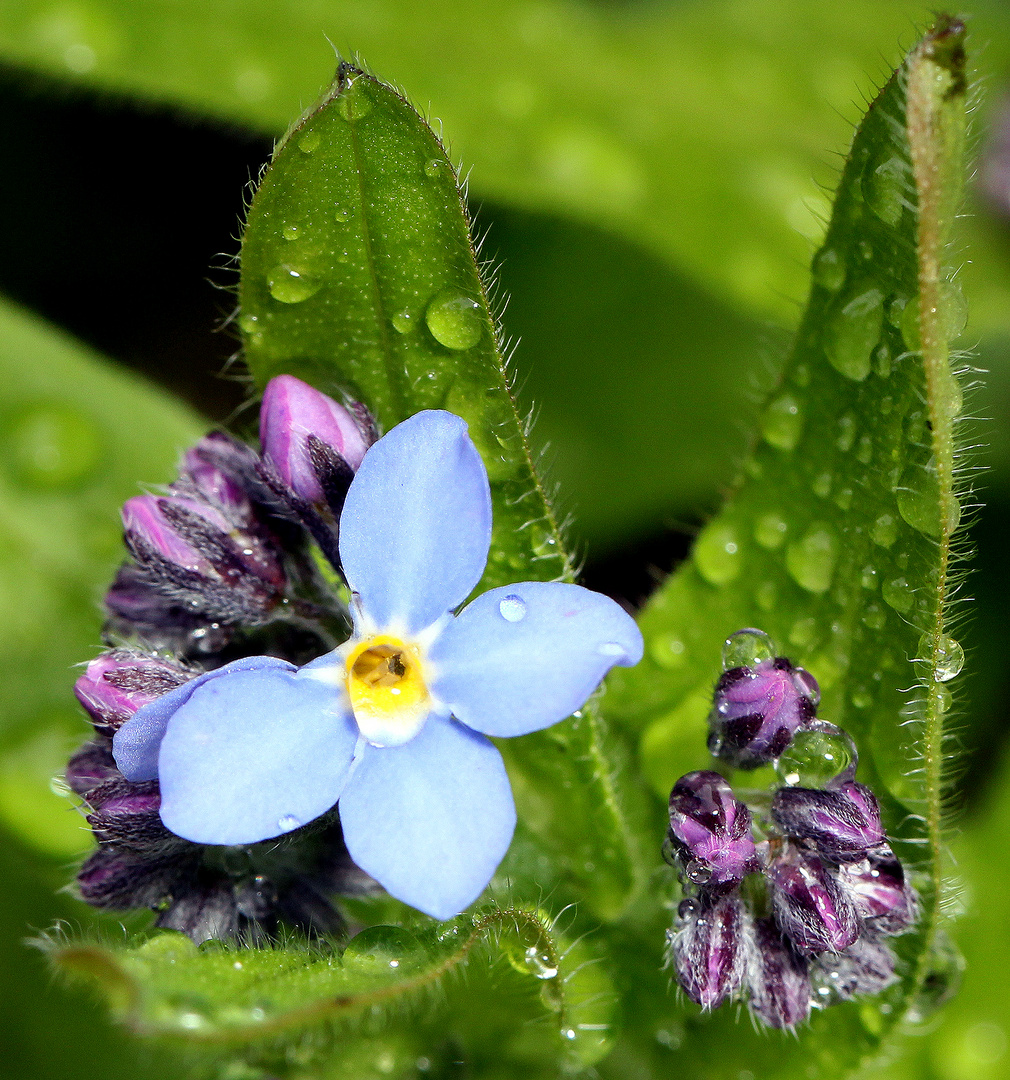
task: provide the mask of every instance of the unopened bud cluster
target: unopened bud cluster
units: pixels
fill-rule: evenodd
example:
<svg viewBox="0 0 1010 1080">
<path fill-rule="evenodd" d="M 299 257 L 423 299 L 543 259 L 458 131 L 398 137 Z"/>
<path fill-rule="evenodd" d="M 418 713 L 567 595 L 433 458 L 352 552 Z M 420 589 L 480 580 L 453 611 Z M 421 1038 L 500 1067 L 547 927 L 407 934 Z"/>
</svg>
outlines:
<svg viewBox="0 0 1010 1080">
<path fill-rule="evenodd" d="M 685 892 L 674 927 L 668 933 L 669 958 L 684 993 L 707 1010 L 743 997 L 756 1018 L 770 1027 L 791 1028 L 807 1018 L 811 1008 L 858 995 L 877 993 L 894 981 L 895 959 L 886 939 L 909 928 L 916 918 L 916 899 L 882 827 L 879 804 L 869 788 L 855 781 L 857 757 L 851 740 L 840 729 L 817 718 L 819 690 L 811 675 L 775 654 L 769 638 L 758 630 L 743 630 L 728 639 L 724 653 L 725 670 L 715 689 L 709 748 L 730 767 L 749 769 L 773 763 L 784 785 L 751 808 L 738 798 L 722 775 L 705 769 L 682 776 L 671 791 L 665 856 L 680 869 Z"/>
<path fill-rule="evenodd" d="M 111 648 L 90 663 L 74 689 L 94 728 L 95 737 L 72 756 L 66 774 L 100 846 L 81 867 L 77 881 L 82 898 L 109 910 L 148 906 L 158 911 L 157 925 L 183 931 L 198 941 L 237 935 L 254 938 L 274 933 L 279 919 L 313 932 L 331 932 L 341 924 L 327 897 L 371 890 L 375 884 L 348 859 L 335 813 L 281 840 L 242 848 L 210 848 L 175 837 L 161 822 L 158 782 L 128 782 L 115 767 L 111 737 L 137 710 L 190 679 L 243 656 L 267 653 L 300 664 L 328 650 L 347 633 L 348 613 L 319 568 L 328 560 L 338 570 L 337 524 L 347 487 L 377 431 L 366 409 L 353 403 L 344 406 L 290 375 L 269 382 L 260 411 L 260 452 L 223 432 L 209 434 L 184 455 L 177 479 L 164 492 L 131 497 L 123 507 L 124 538 L 129 554 L 107 595 L 105 638 Z"/>
</svg>

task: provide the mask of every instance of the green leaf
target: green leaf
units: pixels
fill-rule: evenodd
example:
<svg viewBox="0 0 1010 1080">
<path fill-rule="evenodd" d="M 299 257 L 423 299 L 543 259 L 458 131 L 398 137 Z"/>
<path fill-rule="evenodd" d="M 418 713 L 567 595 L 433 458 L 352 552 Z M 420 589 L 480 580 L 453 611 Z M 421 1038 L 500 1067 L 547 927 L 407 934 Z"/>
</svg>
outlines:
<svg viewBox="0 0 1010 1080">
<path fill-rule="evenodd" d="M 761 437 L 728 504 L 697 538 L 691 559 L 659 589 L 641 618 L 648 658 L 636 669 L 615 673 L 606 707 L 640 737 L 640 764 L 660 798 L 686 770 L 709 766 L 703 739 L 723 638 L 743 626 L 760 626 L 772 634 L 781 651 L 814 673 L 824 690 L 819 714 L 852 734 L 860 750 L 860 776 L 883 796 L 889 828 L 903 859 L 915 868 L 924 913 L 915 933 L 899 940 L 902 981 L 877 1000 L 834 1007 L 816 1017 L 796 1048 L 806 1058 L 817 1044 L 824 1074 L 837 1075 L 874 1052 L 885 1035 L 925 1011 L 949 959 L 940 944 L 944 716 L 951 702 L 947 682 L 961 670 L 961 649 L 949 635 L 952 541 L 960 516 L 956 433 L 961 396 L 946 344 L 963 322 L 962 303 L 941 261 L 960 193 L 965 103 L 963 24 L 942 18 L 875 100 L 854 139 L 826 238 L 813 263 L 814 284 L 791 357 L 764 411 Z M 700 1055 L 726 1031 L 724 1019 L 689 1028 L 680 1052 Z M 794 1075 L 800 1064 L 790 1051 L 758 1074 Z M 750 1041 L 737 1037 L 741 1067 L 759 1070 L 747 1057 Z"/>
<path fill-rule="evenodd" d="M 191 413 L 135 376 L 122 372 L 84 346 L 8 303 L 0 302 L 0 644 L 6 671 L 0 683 L 0 819 L 23 840 L 45 852 L 69 857 L 90 847 L 89 834 L 66 800 L 50 791 L 50 779 L 61 773 L 69 753 L 90 731 L 73 699 L 74 665 L 90 660 L 100 648 L 101 598 L 123 556 L 118 507 L 144 483 L 167 482 L 181 450 L 200 435 L 200 426 Z"/>
<path fill-rule="evenodd" d="M 439 1072 L 452 1060 L 462 1057 L 477 1076 L 510 1064 L 533 1069 L 533 1075 L 555 1075 L 559 1064 L 572 1071 L 592 1064 L 608 1051 L 614 992 L 591 944 L 570 941 L 541 914 L 531 909 L 491 907 L 467 919 L 412 930 L 396 926 L 373 926 L 355 935 L 341 955 L 327 948 L 295 943 L 254 950 L 211 943 L 198 948 L 182 935 L 167 932 L 133 947 L 70 943 L 53 936 L 40 942 L 58 969 L 96 985 L 117 1017 L 133 1032 L 160 1039 L 175 1049 L 185 1048 L 196 1072 L 211 1071 L 218 1062 L 286 1075 L 292 1064 L 304 1068 L 325 1061 L 328 1070 L 354 1076 L 415 1075 L 421 1059 Z"/>
<path fill-rule="evenodd" d="M 479 591 L 519 580 L 573 579 L 574 571 L 532 460 L 505 366 L 500 338 L 479 271 L 456 175 L 436 135 L 398 93 L 352 68 L 342 66 L 332 90 L 285 136 L 253 200 L 242 245 L 239 324 L 244 332 L 247 362 L 259 386 L 280 372 L 295 374 L 334 396 L 345 394 L 368 405 L 384 430 L 423 408 L 445 408 L 464 418 L 488 468 L 494 511 L 492 550 Z M 636 884 L 634 840 L 604 747 L 606 734 L 593 707 L 549 731 L 500 744 L 519 796 L 520 812 L 602 914 L 615 915 Z M 571 814 L 570 798 L 585 799 L 585 814 Z"/>
</svg>

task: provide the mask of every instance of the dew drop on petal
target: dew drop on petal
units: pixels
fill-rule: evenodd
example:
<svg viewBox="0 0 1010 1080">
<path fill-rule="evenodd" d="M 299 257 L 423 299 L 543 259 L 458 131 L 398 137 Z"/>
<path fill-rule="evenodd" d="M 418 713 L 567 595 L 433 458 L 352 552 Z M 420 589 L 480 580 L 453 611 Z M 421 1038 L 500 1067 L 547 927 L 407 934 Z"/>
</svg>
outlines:
<svg viewBox="0 0 1010 1080">
<path fill-rule="evenodd" d="M 499 611 L 502 617 L 507 621 L 513 623 L 518 623 L 526 616 L 527 608 L 525 601 L 517 595 L 510 594 L 502 599 L 499 603 Z"/>
<path fill-rule="evenodd" d="M 298 818 L 290 814 L 285 814 L 278 820 L 277 827 L 285 832 L 289 832 L 300 827 L 302 823 Z"/>
</svg>

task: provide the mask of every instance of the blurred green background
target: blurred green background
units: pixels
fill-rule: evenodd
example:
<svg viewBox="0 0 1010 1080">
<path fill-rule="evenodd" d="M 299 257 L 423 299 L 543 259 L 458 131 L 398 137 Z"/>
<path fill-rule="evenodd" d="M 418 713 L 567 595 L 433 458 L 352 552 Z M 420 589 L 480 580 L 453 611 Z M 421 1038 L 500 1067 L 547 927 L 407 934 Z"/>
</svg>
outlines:
<svg viewBox="0 0 1010 1080">
<path fill-rule="evenodd" d="M 23 939 L 58 920 L 123 933 L 62 891 L 89 840 L 82 821 L 49 785 L 85 728 L 72 703 L 73 666 L 98 650 L 100 593 L 120 555 L 116 507 L 143 483 L 166 482 L 179 450 L 209 422 L 235 417 L 245 393 L 229 319 L 243 199 L 283 127 L 329 82 L 336 48 L 396 84 L 438 124 L 469 179 L 469 198 L 497 286 L 521 401 L 538 416 L 534 432 L 592 585 L 636 603 L 679 558 L 732 477 L 763 390 L 773 379 L 806 293 L 808 261 L 823 228 L 831 190 L 863 104 L 931 16 L 927 5 L 892 0 L 587 0 L 572 2 L 340 0 L 1 0 L 0 5 L 0 289 L 11 301 L 0 306 L 0 600 L 6 677 L 0 681 L 0 995 L 0 1063 L 9 1077 L 175 1076 L 173 1062 L 127 1040 L 82 993 L 57 986 Z M 896 1059 L 887 1076 L 961 1080 L 1010 1076 L 1010 764 L 1006 751 L 1008 668 L 1002 644 L 1010 588 L 1005 539 L 1010 518 L 1010 219 L 975 177 L 954 258 L 972 310 L 961 344 L 988 374 L 969 400 L 979 476 L 971 612 L 962 637 L 970 658 L 956 713 L 959 782 L 951 798 L 952 902 L 962 913 L 954 931 L 967 962 L 961 995 Z M 1010 94 L 1010 10 L 1004 0 L 976 0 L 967 11 L 978 83 L 973 136 L 989 189 L 1003 189 L 1010 215 L 1010 180 L 990 164 L 1004 95 Z"/>
</svg>

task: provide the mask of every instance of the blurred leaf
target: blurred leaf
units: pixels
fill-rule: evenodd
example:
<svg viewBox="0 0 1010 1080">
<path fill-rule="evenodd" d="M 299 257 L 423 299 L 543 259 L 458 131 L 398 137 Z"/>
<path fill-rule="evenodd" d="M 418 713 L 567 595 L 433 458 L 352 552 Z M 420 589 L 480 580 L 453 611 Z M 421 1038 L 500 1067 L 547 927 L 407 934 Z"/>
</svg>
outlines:
<svg viewBox="0 0 1010 1080">
<path fill-rule="evenodd" d="M 661 798 L 683 771 L 709 765 L 703 737 L 723 638 L 743 626 L 762 626 L 774 636 L 781 651 L 812 671 L 825 691 L 819 715 L 845 728 L 859 743 L 861 776 L 884 797 L 890 830 L 904 859 L 916 868 L 925 913 L 915 933 L 898 940 L 903 978 L 877 1001 L 843 1004 L 815 1017 L 792 1051 L 758 1074 L 793 1075 L 815 1052 L 822 1075 L 839 1075 L 873 1053 L 889 1030 L 929 1011 L 952 964 L 939 933 L 943 720 L 951 699 L 945 683 L 961 670 L 960 646 L 946 635 L 952 590 L 949 562 L 961 510 L 955 495 L 954 422 L 960 408 L 960 387 L 948 360 L 947 343 L 963 317 L 957 295 L 942 274 L 941 261 L 961 186 L 964 116 L 963 27 L 941 21 L 875 100 L 852 145 L 824 246 L 813 261 L 814 287 L 785 375 L 762 415 L 762 437 L 728 506 L 700 533 L 691 559 L 659 590 L 642 616 L 648 659 L 636 669 L 614 673 L 606 706 L 640 734 L 642 766 Z M 688 1024 L 677 1051 L 686 1063 L 717 1044 L 730 1075 L 724 1019 Z M 740 1067 L 759 1069 L 747 1056 L 750 1041 L 739 1036 Z"/>
<path fill-rule="evenodd" d="M 100 600 L 122 555 L 118 507 L 144 483 L 167 481 L 180 451 L 201 432 L 192 414 L 136 377 L 120 371 L 78 343 L 9 304 L 0 301 L 0 648 L 5 658 L 5 677 L 0 683 L 0 820 L 42 850 L 66 856 L 90 846 L 84 824 L 68 803 L 51 792 L 49 778 L 61 772 L 67 753 L 89 730 L 73 701 L 74 665 L 90 660 L 100 648 Z"/>
<path fill-rule="evenodd" d="M 614 997 L 609 983 L 586 944 L 568 944 L 540 914 L 523 908 L 488 908 L 469 919 L 412 930 L 394 926 L 372 926 L 353 937 L 341 955 L 326 948 L 292 944 L 252 950 L 210 943 L 198 949 L 184 936 L 167 932 L 131 948 L 46 941 L 44 946 L 59 969 L 96 984 L 117 1016 L 134 1032 L 187 1044 L 193 1069 L 202 1074 L 224 1058 L 232 1069 L 243 1063 L 253 1077 L 326 1062 L 327 1074 L 415 1076 L 421 1060 L 439 1073 L 455 1058 L 463 1057 L 475 1076 L 500 1071 L 505 1064 L 532 1070 L 532 1075 L 554 1075 L 559 1063 L 571 1070 L 593 1064 L 606 1050 Z M 313 1040 L 302 1042 L 293 1062 L 291 1048 L 308 1028 Z"/>
<path fill-rule="evenodd" d="M 252 202 L 242 248 L 239 323 L 245 335 L 246 360 L 259 385 L 282 372 L 292 373 L 339 397 L 342 392 L 368 405 L 385 431 L 421 408 L 445 408 L 465 418 L 488 470 L 494 509 L 492 546 L 482 590 L 524 579 L 573 578 L 574 572 L 531 460 L 523 423 L 510 389 L 496 329 L 476 263 L 458 180 L 438 139 L 407 102 L 392 90 L 353 69 L 342 68 L 331 92 L 293 128 L 279 148 Z M 601 914 L 617 914 L 637 882 L 635 839 L 604 748 L 606 735 L 592 707 L 563 724 L 501 745 L 524 817 Z"/>
<path fill-rule="evenodd" d="M 7 59 L 92 85 L 186 106 L 277 133 L 327 79 L 333 63 L 327 38 L 349 57 L 357 53 L 441 120 L 473 172 L 473 193 L 508 204 L 575 215 L 643 243 L 708 288 L 750 312 L 791 326 L 806 285 L 804 267 L 828 207 L 821 187 L 836 177 L 825 155 L 845 142 L 850 124 L 839 114 L 866 89 L 866 79 L 928 8 L 908 0 L 857 0 L 835 5 L 811 0 L 721 0 L 618 4 L 460 0 L 319 3 L 315 0 L 225 0 L 211 5 L 194 0 L 137 4 L 127 0 L 3 0 L 0 48 Z"/>
</svg>

